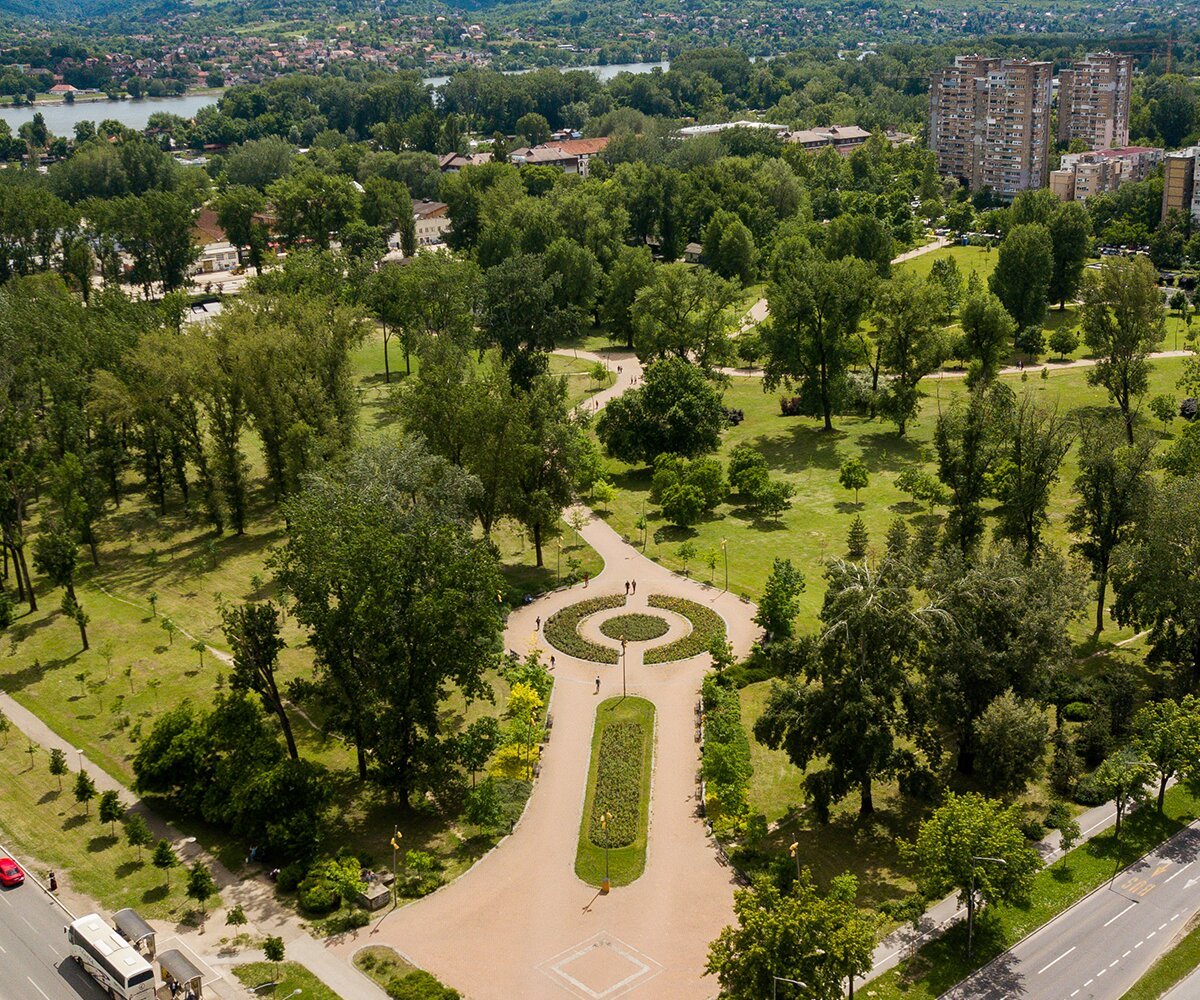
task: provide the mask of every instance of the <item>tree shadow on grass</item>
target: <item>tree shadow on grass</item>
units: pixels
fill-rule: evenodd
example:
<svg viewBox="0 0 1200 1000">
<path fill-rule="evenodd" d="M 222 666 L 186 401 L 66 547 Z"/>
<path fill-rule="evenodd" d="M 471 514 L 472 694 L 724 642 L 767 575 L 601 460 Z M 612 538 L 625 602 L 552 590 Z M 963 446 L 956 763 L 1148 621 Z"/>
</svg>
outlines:
<svg viewBox="0 0 1200 1000">
<path fill-rule="evenodd" d="M 114 835 L 110 834 L 106 834 L 90 838 L 86 849 L 91 853 L 100 853 L 114 846 L 118 843 L 118 838 Z"/>
<path fill-rule="evenodd" d="M 59 798 L 62 793 L 60 790 L 52 789 L 41 796 L 36 804 L 40 805 L 44 805 Z"/>
<path fill-rule="evenodd" d="M 837 445 L 843 436 L 835 432 L 830 434 L 818 427 L 806 425 L 783 427 L 761 435 L 748 443 L 762 453 L 773 471 L 795 473 L 814 467 L 829 469 L 839 469 L 842 459 Z"/>
<path fill-rule="evenodd" d="M 130 860 L 122 863 L 116 867 L 115 874 L 118 879 L 124 879 L 139 871 L 145 867 L 145 860 Z"/>
<path fill-rule="evenodd" d="M 864 462 L 874 471 L 898 471 L 916 464 L 924 464 L 933 460 L 932 450 L 926 445 L 906 437 L 900 437 L 894 432 L 876 431 L 859 437 L 858 442 Z"/>
<path fill-rule="evenodd" d="M 850 501 L 840 501 L 834 504 L 835 509 L 840 513 L 845 514 L 855 514 L 860 513 L 865 509 L 863 504 Z"/>
<path fill-rule="evenodd" d="M 907 501 L 899 501 L 893 504 L 889 505 L 888 510 L 900 516 L 907 516 L 915 514 L 922 511 L 924 507 L 921 503 L 909 500 Z"/>
<path fill-rule="evenodd" d="M 699 533 L 693 528 L 685 528 L 673 525 L 664 524 L 654 530 L 652 537 L 656 544 L 668 544 L 674 542 L 683 542 L 696 537 Z"/>
<path fill-rule="evenodd" d="M 61 828 L 65 831 L 69 831 L 77 828 L 85 824 L 88 818 L 85 814 L 77 813 L 64 820 Z"/>
<path fill-rule="evenodd" d="M 167 897 L 169 893 L 169 887 L 165 884 L 161 884 L 153 887 L 144 891 L 142 895 L 142 902 L 146 904 L 150 904 L 161 901 Z"/>
</svg>

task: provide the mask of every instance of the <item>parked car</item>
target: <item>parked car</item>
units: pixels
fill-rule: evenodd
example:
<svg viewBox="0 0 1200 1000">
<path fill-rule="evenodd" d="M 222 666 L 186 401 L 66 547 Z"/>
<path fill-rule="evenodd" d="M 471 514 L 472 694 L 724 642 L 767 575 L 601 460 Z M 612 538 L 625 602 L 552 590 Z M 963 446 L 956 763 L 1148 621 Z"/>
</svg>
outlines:
<svg viewBox="0 0 1200 1000">
<path fill-rule="evenodd" d="M 10 888 L 22 885 L 26 877 L 23 869 L 11 858 L 4 856 L 0 856 L 0 886 Z"/>
</svg>

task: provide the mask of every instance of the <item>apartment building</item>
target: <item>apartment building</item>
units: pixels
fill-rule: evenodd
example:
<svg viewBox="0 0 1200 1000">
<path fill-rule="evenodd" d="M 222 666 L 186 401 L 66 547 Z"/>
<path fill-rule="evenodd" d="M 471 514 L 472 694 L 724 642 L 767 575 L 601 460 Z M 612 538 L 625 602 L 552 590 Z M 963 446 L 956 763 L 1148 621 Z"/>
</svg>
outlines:
<svg viewBox="0 0 1200 1000">
<path fill-rule="evenodd" d="M 1145 180 L 1166 155 L 1163 149 L 1149 147 L 1128 146 L 1114 149 L 1102 149 L 1063 155 L 1060 168 L 1050 173 L 1050 190 L 1063 201 L 1084 201 L 1093 195 L 1116 190 L 1120 185 L 1128 182 Z"/>
<path fill-rule="evenodd" d="M 1171 212 L 1176 210 L 1190 216 L 1194 223 L 1200 224 L 1200 146 L 1194 146 L 1167 154 L 1164 163 L 1164 188 L 1161 218 L 1166 219 Z"/>
<path fill-rule="evenodd" d="M 934 73 L 930 96 L 930 148 L 935 152 L 941 174 L 956 177 L 973 191 L 987 188 L 1008 199 L 1025 190 L 1047 186 L 1051 148 L 1050 117 L 1052 90 L 1052 63 L 973 56 L 959 56 L 952 67 Z"/>
<path fill-rule="evenodd" d="M 1065 143 L 1080 139 L 1092 150 L 1127 146 L 1129 137 L 1130 100 L 1133 82 L 1134 60 L 1132 56 L 1104 52 L 1090 54 L 1059 73 L 1058 122 L 1058 139 Z"/>
</svg>

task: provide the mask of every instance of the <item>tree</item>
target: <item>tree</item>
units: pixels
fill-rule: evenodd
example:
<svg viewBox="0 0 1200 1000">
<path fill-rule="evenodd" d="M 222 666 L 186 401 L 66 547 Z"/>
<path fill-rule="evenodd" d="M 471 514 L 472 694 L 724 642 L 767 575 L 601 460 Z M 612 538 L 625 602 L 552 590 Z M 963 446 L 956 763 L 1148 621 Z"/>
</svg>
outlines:
<svg viewBox="0 0 1200 1000">
<path fill-rule="evenodd" d="M 922 280 L 912 271 L 903 271 L 881 285 L 876 293 L 873 308 L 880 362 L 891 373 L 882 405 L 885 414 L 896 423 L 899 435 L 904 436 L 909 421 L 915 418 L 919 410 L 921 395 L 918 386 L 924 376 L 936 370 L 946 358 L 946 339 L 937 325 L 947 293 L 936 284 Z M 946 280 L 959 276 L 956 269 Z"/>
<path fill-rule="evenodd" d="M 548 142 L 551 136 L 551 130 L 548 120 L 542 115 L 535 112 L 529 112 L 518 118 L 515 124 L 515 132 L 517 136 L 523 139 L 528 146 L 536 146 Z"/>
<path fill-rule="evenodd" d="M 986 384 L 972 390 L 965 404 L 958 401 L 937 419 L 934 440 L 938 458 L 938 476 L 950 492 L 947 536 L 965 555 L 969 555 L 980 541 L 985 528 L 981 503 L 989 491 L 989 481 L 1002 455 L 1006 431 L 1009 425 L 1012 406 L 1011 390 L 1000 384 Z"/>
<path fill-rule="evenodd" d="M 1041 531 L 1048 522 L 1047 512 L 1051 491 L 1058 480 L 1061 465 L 1074 440 L 1074 432 L 1066 419 L 1058 415 L 1057 408 L 1047 409 L 1038 405 L 1034 396 L 1028 392 L 1017 406 L 1004 447 L 1005 451 L 995 471 L 995 495 L 1002 505 L 996 535 L 1024 548 L 1026 561 L 1030 561 L 1041 542 Z"/>
<path fill-rule="evenodd" d="M 900 696 L 908 682 L 906 666 L 927 629 L 927 616 L 914 610 L 905 572 L 899 565 L 885 561 L 879 565 L 833 561 L 826 570 L 828 586 L 820 617 L 825 630 L 811 640 L 792 645 L 784 653 L 784 682 L 774 684 L 765 710 L 755 724 L 755 738 L 772 749 L 783 749 L 794 765 L 806 770 L 812 761 L 822 759 L 825 766 L 808 774 L 804 786 L 821 820 L 826 821 L 830 805 L 857 788 L 860 794 L 860 815 L 873 813 L 873 781 L 893 774 L 901 762 L 895 741 L 905 722 Z"/>
<path fill-rule="evenodd" d="M 247 185 L 230 185 L 214 199 L 218 221 L 231 242 L 237 249 L 239 264 L 244 263 L 244 251 L 252 243 L 255 218 L 265 207 L 265 200 L 260 191 Z"/>
<path fill-rule="evenodd" d="M 1157 79 L 1153 87 L 1154 98 L 1150 103 L 1150 121 L 1167 147 L 1175 148 L 1192 132 L 1196 119 L 1197 110 L 1196 97 L 1188 80 L 1179 74 L 1168 74 Z"/>
<path fill-rule="evenodd" d="M 141 861 L 143 848 L 153 843 L 153 838 L 148 825 L 142 815 L 138 813 L 129 813 L 125 819 L 125 832 L 127 843 L 137 849 L 139 862 Z"/>
<path fill-rule="evenodd" d="M 1084 587 L 1073 567 L 1053 549 L 1041 550 L 1031 563 L 1024 562 L 1018 549 L 1000 544 L 968 561 L 959 550 L 947 550 L 929 566 L 923 586 L 943 615 L 936 618 L 921 666 L 926 681 L 914 704 L 921 706 L 922 721 L 953 735 L 957 752 L 956 768 L 965 776 L 975 772 L 977 756 L 977 722 L 989 705 L 1009 690 L 1022 699 L 1046 699 L 1062 667 L 1072 660 L 1072 645 L 1067 626 L 1083 610 Z"/>
<path fill-rule="evenodd" d="M 652 279 L 638 291 L 631 310 L 635 329 L 634 347 L 644 362 L 672 356 L 693 361 L 705 370 L 729 363 L 733 356 L 733 344 L 728 334 L 732 321 L 731 308 L 738 298 L 737 287 L 709 270 L 682 263 L 671 263 L 655 268 Z"/>
<path fill-rule="evenodd" d="M 125 810 L 120 800 L 119 794 L 114 790 L 105 790 L 100 796 L 98 807 L 98 816 L 100 823 L 109 822 L 112 834 L 115 840 L 115 823 L 122 819 Z"/>
<path fill-rule="evenodd" d="M 50 774 L 58 779 L 58 788 L 61 793 L 62 787 L 62 777 L 68 773 L 69 771 L 65 754 L 61 749 L 55 748 L 51 748 L 49 758 L 49 768 Z"/>
<path fill-rule="evenodd" d="M 1178 413 L 1178 404 L 1175 397 L 1167 394 L 1159 394 L 1152 398 L 1149 405 L 1152 414 L 1163 423 L 1164 434 L 1169 425 L 1175 418 Z"/>
<path fill-rule="evenodd" d="M 704 230 L 702 243 L 704 259 L 710 268 L 723 278 L 737 281 L 744 286 L 753 280 L 757 255 L 753 234 L 735 213 L 723 210 L 714 213 Z"/>
<path fill-rule="evenodd" d="M 416 251 L 416 235 L 412 201 L 408 188 L 401 183 L 381 176 L 371 176 L 365 182 L 361 210 L 363 219 L 368 225 L 382 229 L 387 235 L 397 231 L 400 235 L 400 248 L 405 257 L 412 257 Z"/>
<path fill-rule="evenodd" d="M 1009 799 L 1019 795 L 1042 771 L 1050 729 L 1043 708 L 1035 702 L 1019 698 L 1010 689 L 990 703 L 977 721 L 975 734 L 980 776 L 988 790 Z"/>
<path fill-rule="evenodd" d="M 1116 809 L 1115 837 L 1119 839 L 1123 819 L 1130 807 L 1143 799 L 1146 793 L 1146 787 L 1153 774 L 1153 765 L 1141 755 L 1140 751 L 1134 748 L 1126 748 L 1116 752 L 1105 759 L 1092 775 L 1092 781 L 1097 793 L 1113 801 Z"/>
<path fill-rule="evenodd" d="M 610 338 L 614 341 L 632 349 L 634 345 L 636 327 L 635 322 L 634 303 L 640 291 L 650 283 L 655 273 L 655 267 L 649 247 L 622 247 L 605 279 L 600 309 L 600 320 Z"/>
<path fill-rule="evenodd" d="M 1164 335 L 1165 309 L 1154 268 L 1146 258 L 1108 257 L 1097 274 L 1089 274 L 1084 284 L 1082 322 L 1085 343 L 1098 359 L 1087 375 L 1090 384 L 1104 387 L 1121 411 L 1129 444 L 1134 442 L 1135 399 L 1146 392 L 1149 382 L 1148 354 L 1160 343 Z"/>
<path fill-rule="evenodd" d="M 1157 809 L 1161 815 L 1164 809 L 1165 792 L 1170 779 L 1183 770 L 1194 772 L 1200 757 L 1200 705 L 1190 694 L 1180 702 L 1169 700 L 1148 703 L 1137 712 L 1131 724 L 1136 750 L 1152 764 L 1158 775 Z"/>
<path fill-rule="evenodd" d="M 762 325 L 764 347 L 768 358 L 765 370 L 764 390 L 773 392 L 779 384 L 799 383 L 807 396 L 820 406 L 826 432 L 833 430 L 832 415 L 841 395 L 842 382 L 852 353 L 851 340 L 868 305 L 876 278 L 870 264 L 852 257 L 829 261 L 814 252 L 803 242 L 784 242 L 777 254 L 776 270 L 768 287 L 769 321 Z"/>
<path fill-rule="evenodd" d="M 94 781 L 82 768 L 77 774 L 74 787 L 74 795 L 77 803 L 85 805 L 85 815 L 90 811 L 90 801 L 97 796 L 97 789 Z"/>
<path fill-rule="evenodd" d="M 233 147 L 225 158 L 222 169 L 229 186 L 244 185 L 263 191 L 273 182 L 290 173 L 294 158 L 293 144 L 283 137 L 271 135 L 257 140 L 249 140 Z"/>
<path fill-rule="evenodd" d="M 856 515 L 848 531 L 847 538 L 847 557 L 852 560 L 860 560 L 866 556 L 869 543 L 869 533 L 861 515 Z"/>
<path fill-rule="evenodd" d="M 1025 841 L 1016 809 L 974 793 L 959 795 L 949 792 L 945 802 L 922 824 L 915 842 L 900 845 L 902 853 L 918 870 L 917 886 L 927 898 L 939 898 L 949 891 L 958 890 L 959 902 L 967 907 L 968 935 L 968 956 L 971 952 L 975 910 L 980 901 L 993 905 L 1001 903 L 1021 904 L 1028 899 L 1034 874 L 1041 866 L 1040 855 Z"/>
<path fill-rule="evenodd" d="M 1113 577 L 1116 596 L 1115 614 L 1119 623 L 1150 629 L 1150 663 L 1167 663 L 1180 668 L 1188 690 L 1200 687 L 1200 473 L 1185 477 L 1170 477 L 1151 488 L 1148 501 L 1137 519 L 1133 530 L 1113 554 Z"/>
<path fill-rule="evenodd" d="M 331 235 L 339 232 L 353 219 L 357 217 L 359 209 L 359 195 L 350 178 L 310 169 L 297 172 L 276 180 L 266 191 L 267 198 L 275 209 L 279 231 L 286 242 L 292 245 L 304 237 L 311 240 L 319 249 L 329 249 Z"/>
<path fill-rule="evenodd" d="M 928 280 L 939 294 L 940 317 L 947 322 L 956 312 L 962 300 L 965 282 L 954 257 L 938 257 L 932 264 Z"/>
<path fill-rule="evenodd" d="M 65 523 L 58 521 L 48 525 L 42 534 L 38 536 L 34 549 L 34 566 L 46 576 L 54 586 L 62 587 L 65 591 L 63 609 L 68 616 L 74 618 L 79 628 L 82 646 L 85 652 L 89 647 L 85 616 L 75 594 L 74 582 L 77 565 L 78 541 L 74 534 Z"/>
<path fill-rule="evenodd" d="M 601 414 L 596 426 L 597 435 L 610 454 L 626 463 L 651 462 L 660 454 L 669 453 L 691 458 L 717 449 L 726 418 L 720 394 L 700 369 L 677 357 L 668 357 L 651 363 L 645 370 L 642 385 L 610 401 Z"/>
<path fill-rule="evenodd" d="M 202 932 L 207 901 L 217 893 L 217 886 L 207 865 L 200 861 L 196 861 L 189 870 L 186 888 L 187 897 L 197 902 L 201 906 Z"/>
<path fill-rule="evenodd" d="M 460 763 L 471 775 L 472 788 L 476 788 L 476 777 L 479 771 L 483 770 L 499 744 L 500 735 L 498 721 L 493 716 L 483 716 L 471 723 L 457 738 L 457 752 Z"/>
<path fill-rule="evenodd" d="M 794 621 L 799 611 L 799 595 L 804 591 L 806 584 L 804 574 L 794 567 L 790 559 L 776 557 L 773 562 L 772 569 L 766 581 L 754 621 L 764 629 L 773 640 L 782 640 L 792 637 Z"/>
<path fill-rule="evenodd" d="M 1079 345 L 1079 337 L 1075 329 L 1070 327 L 1060 326 L 1052 332 L 1049 338 L 1049 347 L 1064 360 L 1067 356 L 1075 351 Z"/>
<path fill-rule="evenodd" d="M 233 668 L 229 679 L 233 690 L 250 690 L 259 695 L 265 708 L 274 714 L 279 721 L 292 760 L 300 760 L 284 702 L 275 677 L 279 653 L 286 645 L 280 635 L 280 622 L 278 610 L 270 601 L 223 608 L 223 630 L 233 652 Z"/>
<path fill-rule="evenodd" d="M 179 865 L 179 860 L 169 841 L 161 838 L 157 843 L 152 858 L 152 865 L 163 872 L 166 888 L 170 888 L 170 870 Z"/>
<path fill-rule="evenodd" d="M 868 470 L 864 462 L 859 457 L 852 457 L 845 460 L 842 464 L 839 471 L 839 484 L 845 489 L 854 491 L 856 506 L 858 503 L 858 494 L 859 490 L 868 486 L 869 482 Z"/>
<path fill-rule="evenodd" d="M 552 349 L 560 337 L 569 337 L 577 326 L 580 316 L 567 307 L 558 305 L 557 294 L 561 278 L 548 272 L 542 256 L 531 254 L 514 254 L 485 271 L 483 286 L 482 329 L 488 342 L 498 347 L 503 361 L 508 365 L 513 383 L 523 389 L 528 389 L 536 376 L 544 372 L 546 364 L 546 352 Z"/>
<path fill-rule="evenodd" d="M 1080 471 L 1074 483 L 1074 491 L 1079 499 L 1067 519 L 1068 528 L 1078 537 L 1073 548 L 1088 561 L 1097 584 L 1096 635 L 1103 631 L 1106 591 L 1113 552 L 1125 538 L 1149 499 L 1149 477 L 1153 462 L 1153 441 L 1142 435 L 1128 445 L 1111 424 L 1102 421 L 1084 425 L 1080 451 Z"/>
<path fill-rule="evenodd" d="M 1044 318 L 1054 267 L 1053 243 L 1049 230 L 1038 222 L 1014 226 L 999 247 L 996 267 L 989 280 L 989 288 L 1000 300 L 1016 324 L 1018 330 L 1040 326 Z"/>
<path fill-rule="evenodd" d="M 873 213 L 854 214 L 844 213 L 831 220 L 826 229 L 824 247 L 825 256 L 832 261 L 851 257 L 861 260 L 871 265 L 881 278 L 887 278 L 890 274 L 892 258 L 894 254 L 894 241 L 888 226 Z"/>
<path fill-rule="evenodd" d="M 1091 231 L 1091 218 L 1082 202 L 1072 201 L 1058 207 L 1051 216 L 1048 225 L 1051 240 L 1053 264 L 1048 291 L 1049 300 L 1058 302 L 1060 310 L 1065 308 L 1066 301 L 1073 298 L 1081 286 L 1085 264 L 1089 254 Z"/>
<path fill-rule="evenodd" d="M 736 926 L 726 926 L 710 945 L 705 974 L 718 976 L 722 1000 L 759 1000 L 772 994 L 776 976 L 805 982 L 805 996 L 820 1000 L 841 1000 L 847 979 L 853 997 L 853 980 L 870 970 L 877 920 L 856 906 L 857 880 L 850 873 L 833 877 L 825 894 L 818 890 L 810 872 L 805 868 L 785 893 L 765 877 L 757 880 L 748 888 L 735 890 L 734 902 Z"/>
<path fill-rule="evenodd" d="M 966 353 L 974 362 L 968 377 L 968 387 L 991 381 L 999 371 L 1008 346 L 1015 335 L 1017 326 L 999 298 L 991 292 L 980 290 L 969 294 L 961 309 L 960 318 Z"/>
<path fill-rule="evenodd" d="M 484 672 L 499 656 L 503 614 L 495 596 L 503 590 L 494 554 L 486 541 L 472 536 L 469 500 L 475 485 L 471 478 L 411 440 L 399 446 L 379 445 L 353 453 L 342 465 L 310 479 L 305 489 L 284 508 L 289 537 L 275 559 L 276 575 L 291 599 L 290 612 L 306 631 L 315 655 L 320 696 L 331 708 L 335 727 L 356 746 L 360 775 L 366 778 L 370 759 L 378 779 L 396 789 L 404 803 L 424 769 L 441 754 L 442 702 L 452 683 L 470 699 L 488 696 Z"/>
<path fill-rule="evenodd" d="M 277 970 L 279 964 L 285 959 L 285 947 L 283 939 L 278 936 L 268 936 L 264 939 L 263 946 L 264 956 L 267 961 L 271 962 L 275 965 Z M 276 978 L 279 976 L 276 970 Z"/>
<path fill-rule="evenodd" d="M 229 926 L 239 929 L 248 924 L 248 919 L 241 904 L 238 904 L 228 910 L 226 914 L 225 926 Z"/>
</svg>

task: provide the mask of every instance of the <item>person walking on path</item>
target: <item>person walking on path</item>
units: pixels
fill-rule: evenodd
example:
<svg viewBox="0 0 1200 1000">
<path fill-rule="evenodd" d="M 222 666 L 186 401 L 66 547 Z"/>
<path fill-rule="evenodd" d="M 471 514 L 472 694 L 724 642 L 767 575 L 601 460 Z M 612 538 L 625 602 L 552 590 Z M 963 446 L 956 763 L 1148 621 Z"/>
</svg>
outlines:
<svg viewBox="0 0 1200 1000">
<path fill-rule="evenodd" d="M 595 679 L 595 694 L 598 695 L 600 689 L 601 683 L 601 679 L 598 674 Z"/>
<path fill-rule="evenodd" d="M 538 616 L 535 621 L 535 631 L 540 631 L 541 625 L 541 618 L 542 617 Z"/>
<path fill-rule="evenodd" d="M 631 582 L 632 594 L 636 596 L 636 580 L 632 581 Z"/>
<path fill-rule="evenodd" d="M 628 598 L 630 591 L 630 582 L 626 580 L 625 585 L 625 594 Z"/>
<path fill-rule="evenodd" d="M 587 590 L 589 579 L 589 573 L 584 572 L 583 577 L 583 588 Z"/>
</svg>

